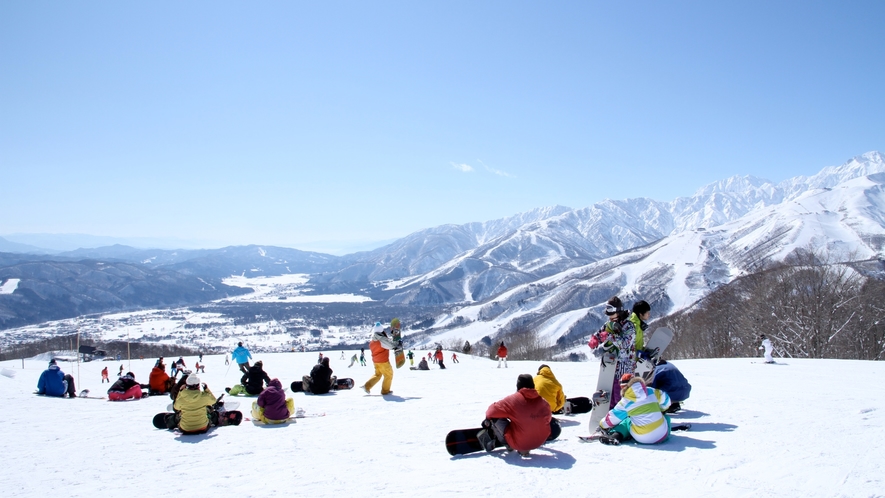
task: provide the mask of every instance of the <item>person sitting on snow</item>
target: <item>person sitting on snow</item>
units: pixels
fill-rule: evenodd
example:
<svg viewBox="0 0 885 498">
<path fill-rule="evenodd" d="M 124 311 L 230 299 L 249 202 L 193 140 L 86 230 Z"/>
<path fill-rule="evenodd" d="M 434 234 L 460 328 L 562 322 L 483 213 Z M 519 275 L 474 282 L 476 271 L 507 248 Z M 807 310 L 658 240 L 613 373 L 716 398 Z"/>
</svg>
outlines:
<svg viewBox="0 0 885 498">
<path fill-rule="evenodd" d="M 165 371 L 165 366 L 161 361 L 154 367 L 153 367 L 149 375 L 149 390 L 150 394 L 162 394 L 170 392 L 174 382 L 170 376 Z"/>
<path fill-rule="evenodd" d="M 670 398 L 666 393 L 658 389 L 647 387 L 641 377 L 630 374 L 624 374 L 620 380 L 621 388 L 621 398 L 617 405 L 600 421 L 599 426 L 602 433 L 598 438 L 601 443 L 609 445 L 618 445 L 623 441 L 632 439 L 641 444 L 656 444 L 667 440 L 670 434 L 670 421 L 668 416 L 663 413 L 670 407 Z"/>
<path fill-rule="evenodd" d="M 276 378 L 271 380 L 267 387 L 259 396 L 257 401 L 252 404 L 252 417 L 265 423 L 270 424 L 276 424 L 285 422 L 295 414 L 295 410 L 294 399 L 286 397 L 285 392 L 280 381 Z"/>
<path fill-rule="evenodd" d="M 482 424 L 483 429 L 478 432 L 477 437 L 485 450 L 490 452 L 496 447 L 496 441 L 506 444 L 508 448 L 515 450 L 525 457 L 530 451 L 539 447 L 547 440 L 551 433 L 550 425 L 552 417 L 550 406 L 535 389 L 533 378 L 528 374 L 520 374 L 517 380 L 517 392 L 506 397 L 490 405 L 486 413 L 486 418 Z"/>
<path fill-rule="evenodd" d="M 111 386 L 107 392 L 109 401 L 122 401 L 130 399 L 139 399 L 148 396 L 142 392 L 142 388 L 149 388 L 149 385 L 140 385 L 135 379 L 135 373 L 128 372 L 122 376 Z"/>
<path fill-rule="evenodd" d="M 314 366 L 311 371 L 310 375 L 303 376 L 302 381 L 302 390 L 306 393 L 321 394 L 325 394 L 334 389 L 337 389 L 337 377 L 332 375 L 333 371 L 330 367 L 330 358 L 327 356 L 321 359 L 321 363 Z"/>
<path fill-rule="evenodd" d="M 186 388 L 178 392 L 172 408 L 176 411 L 177 425 L 180 431 L 185 434 L 198 434 L 205 433 L 213 422 L 210 415 L 218 415 L 210 408 L 215 405 L 216 399 L 206 384 L 202 384 L 202 391 L 200 378 L 194 374 L 189 374 L 185 380 Z M 213 425 L 218 425 L 216 420 Z M 167 418 L 167 428 L 169 423 Z"/>
<path fill-rule="evenodd" d="M 411 370 L 429 370 L 429 366 L 426 359 L 422 357 L 417 367 L 410 367 Z"/>
<path fill-rule="evenodd" d="M 256 396 L 260 394 L 264 390 L 264 386 L 271 380 L 267 374 L 263 369 L 263 362 L 259 360 L 252 366 L 248 370 L 241 378 L 241 383 L 230 388 L 227 392 L 234 396 L 241 394 Z"/>
<path fill-rule="evenodd" d="M 36 394 L 57 397 L 65 397 L 66 395 L 70 398 L 76 397 L 76 391 L 73 377 L 64 373 L 57 364 L 56 359 L 51 359 L 48 368 L 42 373 L 38 380 L 38 384 Z"/>
</svg>

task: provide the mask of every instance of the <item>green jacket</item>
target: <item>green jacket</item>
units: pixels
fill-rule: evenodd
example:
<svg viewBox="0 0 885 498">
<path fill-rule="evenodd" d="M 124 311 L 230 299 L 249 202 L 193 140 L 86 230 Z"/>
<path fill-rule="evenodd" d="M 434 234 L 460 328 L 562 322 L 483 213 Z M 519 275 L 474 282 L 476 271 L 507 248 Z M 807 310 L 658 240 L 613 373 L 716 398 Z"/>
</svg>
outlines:
<svg viewBox="0 0 885 498">
<path fill-rule="evenodd" d="M 644 348 L 644 328 L 642 328 L 643 323 L 644 324 L 637 314 L 631 312 L 629 319 L 634 325 L 635 331 L 635 351 L 639 351 Z"/>
</svg>

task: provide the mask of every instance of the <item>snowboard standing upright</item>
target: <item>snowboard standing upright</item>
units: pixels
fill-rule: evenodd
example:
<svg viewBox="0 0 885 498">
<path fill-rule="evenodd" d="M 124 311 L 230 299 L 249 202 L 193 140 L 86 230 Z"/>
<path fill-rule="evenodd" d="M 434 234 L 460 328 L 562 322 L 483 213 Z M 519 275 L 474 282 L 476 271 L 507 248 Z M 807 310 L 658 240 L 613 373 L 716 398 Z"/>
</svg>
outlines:
<svg viewBox="0 0 885 498">
<path fill-rule="evenodd" d="M 616 371 L 617 358 L 612 354 L 606 352 L 603 356 L 596 392 L 593 396 L 594 407 L 591 411 L 590 424 L 591 432 L 595 430 L 599 423 L 611 408 L 610 404 L 612 388 Z M 660 357 L 671 341 L 674 333 L 670 328 L 659 327 L 646 342 L 643 352 L 640 356 L 644 356 L 641 361 L 646 362 L 647 367 L 654 368 L 655 360 Z"/>
<path fill-rule="evenodd" d="M 394 353 L 396 368 L 400 368 L 404 365 L 406 360 L 403 345 L 401 329 L 397 328 L 393 328 L 391 332 L 391 337 L 395 344 Z"/>
</svg>

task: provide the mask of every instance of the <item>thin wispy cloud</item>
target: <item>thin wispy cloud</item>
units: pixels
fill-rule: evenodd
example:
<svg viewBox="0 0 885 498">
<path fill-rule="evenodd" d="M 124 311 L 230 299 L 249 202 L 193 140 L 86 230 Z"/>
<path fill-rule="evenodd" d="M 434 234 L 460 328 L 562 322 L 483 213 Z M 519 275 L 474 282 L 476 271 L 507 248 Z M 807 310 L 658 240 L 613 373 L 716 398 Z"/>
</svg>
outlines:
<svg viewBox="0 0 885 498">
<path fill-rule="evenodd" d="M 482 160 L 477 159 L 478 162 L 488 171 L 496 175 L 511 178 L 514 176 L 502 170 L 497 169 L 493 168 L 490 167 L 481 161 Z"/>
<path fill-rule="evenodd" d="M 465 163 L 459 163 L 451 162 L 450 164 L 452 165 L 454 169 L 464 172 L 473 172 L 474 170 L 475 169 L 471 166 Z"/>
</svg>

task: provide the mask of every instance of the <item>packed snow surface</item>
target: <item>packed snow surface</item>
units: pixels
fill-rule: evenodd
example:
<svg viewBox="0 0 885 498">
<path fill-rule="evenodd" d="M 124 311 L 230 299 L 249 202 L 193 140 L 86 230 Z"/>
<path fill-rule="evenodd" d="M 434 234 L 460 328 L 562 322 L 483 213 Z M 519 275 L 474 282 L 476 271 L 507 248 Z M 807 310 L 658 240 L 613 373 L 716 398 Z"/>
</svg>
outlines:
<svg viewBox="0 0 885 498">
<path fill-rule="evenodd" d="M 5 281 L 0 286 L 0 294 L 11 294 L 15 291 L 18 286 L 20 279 L 15 278 L 11 278 Z"/>
<path fill-rule="evenodd" d="M 66 496 L 434 496 L 449 495 L 527 497 L 576 496 L 885 496 L 885 394 L 875 381 L 885 373 L 884 363 L 834 360 L 779 360 L 781 364 L 767 365 L 753 359 L 686 360 L 674 362 L 693 384 L 692 395 L 674 421 L 693 423 L 692 431 L 674 433 L 668 442 L 654 446 L 630 444 L 614 447 L 579 442 L 577 436 L 588 434 L 588 414 L 560 418 L 564 429 L 559 439 L 531 452 L 527 459 L 502 450 L 450 457 L 443 442 L 449 429 L 477 427 L 490 403 L 513 392 L 518 373 L 535 373 L 542 362 L 514 361 L 499 370 L 491 360 L 462 355 L 457 365 L 446 352 L 446 368 L 427 371 L 395 370 L 392 396 L 380 397 L 378 384 L 370 396 L 357 388 L 321 396 L 293 394 L 297 406 L 322 417 L 301 419 L 287 426 L 259 426 L 245 421 L 239 426 L 216 428 L 204 435 L 185 436 L 151 427 L 151 419 L 171 402 L 165 395 L 132 402 L 38 397 L 32 394 L 47 359 L 3 361 L 0 384 L 7 407 L 0 446 L 5 461 L 0 483 L 4 496 L 27 497 Z M 115 375 L 121 363 L 145 384 L 155 359 L 60 364 L 63 370 L 78 377 L 78 388 L 104 395 L 99 372 L 105 366 Z M 270 376 L 280 378 L 285 386 L 307 373 L 317 360 L 317 353 L 258 354 Z M 569 396 L 589 396 L 596 384 L 597 364 L 548 362 Z M 206 373 L 200 375 L 217 396 L 240 378 L 236 365 L 226 366 L 221 355 L 205 357 Z M 355 351 L 331 351 L 332 366 L 339 377 L 353 377 L 358 387 L 372 375 L 372 365 L 346 367 Z M 241 411 L 247 412 L 253 398 L 239 398 Z M 185 357 L 189 368 L 197 358 Z"/>
</svg>

